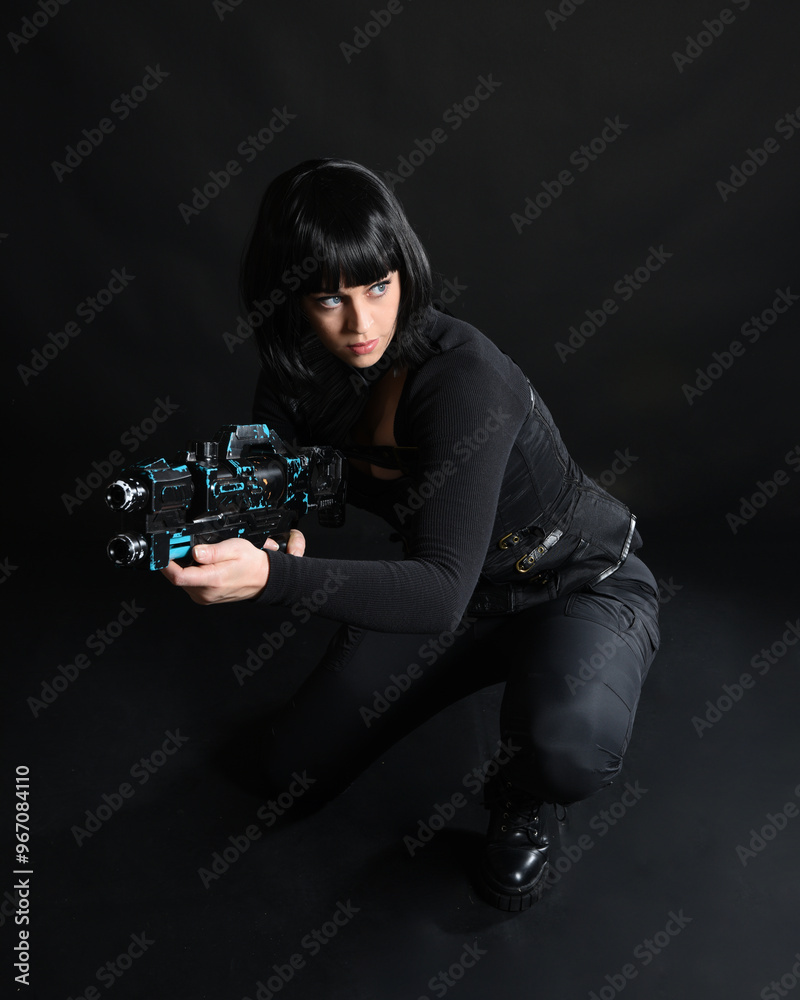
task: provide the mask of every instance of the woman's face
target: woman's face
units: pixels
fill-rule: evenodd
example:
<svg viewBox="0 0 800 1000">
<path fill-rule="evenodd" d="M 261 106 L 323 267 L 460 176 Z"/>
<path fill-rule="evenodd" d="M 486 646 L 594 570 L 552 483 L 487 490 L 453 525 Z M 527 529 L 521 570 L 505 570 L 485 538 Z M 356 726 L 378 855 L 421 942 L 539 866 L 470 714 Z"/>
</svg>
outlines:
<svg viewBox="0 0 800 1000">
<path fill-rule="evenodd" d="M 369 285 L 329 289 L 304 296 L 303 309 L 313 329 L 325 347 L 340 359 L 355 368 L 366 368 L 375 364 L 383 355 L 394 335 L 400 300 L 400 280 L 398 271 L 393 271 L 377 282 Z"/>
</svg>

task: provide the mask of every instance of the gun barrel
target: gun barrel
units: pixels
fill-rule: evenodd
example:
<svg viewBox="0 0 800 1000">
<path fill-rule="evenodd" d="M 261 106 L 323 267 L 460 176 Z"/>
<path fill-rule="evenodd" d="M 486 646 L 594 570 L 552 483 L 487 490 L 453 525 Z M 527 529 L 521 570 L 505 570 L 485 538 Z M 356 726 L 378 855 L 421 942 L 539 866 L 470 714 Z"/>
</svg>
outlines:
<svg viewBox="0 0 800 1000">
<path fill-rule="evenodd" d="M 136 534 L 129 534 L 121 533 L 111 538 L 107 546 L 107 554 L 112 563 L 117 566 L 129 566 L 145 558 L 148 552 L 147 540 L 143 536 Z"/>
<path fill-rule="evenodd" d="M 107 506 L 113 510 L 130 511 L 142 509 L 146 506 L 148 494 L 146 489 L 141 484 L 124 480 L 116 480 L 108 486 L 105 498 Z"/>
</svg>

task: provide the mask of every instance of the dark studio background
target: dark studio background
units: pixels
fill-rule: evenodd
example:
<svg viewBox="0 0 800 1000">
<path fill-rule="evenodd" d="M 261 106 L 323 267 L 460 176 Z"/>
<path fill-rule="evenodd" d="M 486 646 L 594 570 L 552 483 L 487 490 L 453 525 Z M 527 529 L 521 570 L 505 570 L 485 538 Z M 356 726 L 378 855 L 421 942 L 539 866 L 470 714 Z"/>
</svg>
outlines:
<svg viewBox="0 0 800 1000">
<path fill-rule="evenodd" d="M 778 291 L 800 292 L 797 251 L 799 135 L 780 134 L 775 125 L 800 106 L 795 3 L 729 3 L 734 19 L 693 62 L 674 59 L 723 7 L 698 1 L 587 0 L 553 26 L 545 15 L 557 2 L 448 3 L 407 0 L 375 38 L 347 59 L 342 50 L 384 4 L 148 3 L 72 0 L 22 44 L 5 41 L 2 263 L 5 285 L 6 495 L 13 501 L 1 554 L 7 641 L 0 930 L 3 990 L 14 990 L 14 767 L 31 767 L 31 985 L 18 993 L 39 998 L 119 997 L 250 998 L 299 952 L 306 960 L 274 994 L 290 998 L 416 998 L 444 995 L 431 979 L 458 962 L 467 944 L 485 954 L 446 990 L 460 1000 L 504 995 L 579 998 L 616 995 L 625 965 L 627 997 L 759 997 L 774 979 L 787 994 L 797 985 L 798 785 L 797 652 L 781 639 L 799 614 L 794 568 L 797 497 L 797 305 L 751 343 L 741 326 L 771 307 Z M 485 332 L 523 367 L 547 403 L 576 459 L 639 515 L 645 558 L 661 583 L 663 645 L 649 678 L 622 778 L 598 798 L 575 807 L 554 853 L 570 870 L 532 911 L 511 917 L 481 903 L 470 884 L 468 859 L 486 820 L 476 797 L 413 859 L 402 843 L 494 748 L 499 687 L 458 702 L 393 748 L 324 812 L 260 837 L 207 889 L 197 873 L 254 823 L 261 801 L 236 750 L 242 733 L 288 697 L 321 653 L 335 623 L 313 619 L 247 683 L 238 685 L 231 666 L 289 617 L 287 609 L 197 608 L 156 575 L 114 572 L 104 556 L 105 540 L 116 526 L 97 489 L 73 504 L 78 484 L 117 451 L 128 461 L 165 456 L 230 422 L 248 422 L 257 369 L 254 345 L 225 346 L 240 314 L 235 280 L 241 249 L 267 180 L 304 158 L 336 154 L 391 172 L 438 127 L 447 138 L 396 189 L 445 286 L 464 287 L 449 309 Z M 398 554 L 380 522 L 354 513 L 345 535 L 304 524 L 315 553 L 337 555 Z M 234 158 L 242 169 L 187 225 L 178 208 Z M 575 181 L 519 233 L 510 218 L 567 168 Z M 85 160 L 58 181 L 52 165 L 106 117 L 115 125 Z M 72 830 L 126 781 L 136 793 L 79 846 Z M 611 297 L 619 310 L 563 362 L 555 347 Z M 726 202 L 716 187 L 771 137 L 779 146 Z M 81 303 L 107 286 L 114 268 L 136 277 L 88 324 L 76 313 Z M 359 912 L 314 956 L 300 942 L 349 901 Z M 109 108 L 151 68 L 168 75 L 124 120 Z M 655 246 L 672 255 L 627 302 L 613 286 L 644 263 Z M 189 740 L 141 785 L 129 773 L 177 730 Z M 595 818 L 637 780 L 649 792 L 603 835 Z M 35 712 L 29 701 L 83 653 L 89 663 L 50 705 Z M 583 172 L 569 157 L 601 134 L 608 118 L 628 126 Z M 734 340 L 745 350 L 689 404 L 685 390 Z M 20 369 L 72 320 L 81 331 L 36 375 Z M 249 162 L 237 148 L 270 122 L 278 108 L 295 117 Z M 696 724 L 745 671 L 755 682 L 708 727 Z M 135 934 L 154 942 L 117 977 L 96 973 L 127 950 Z M 118 619 L 125 601 L 143 610 L 101 651 L 91 637 Z M 680 912 L 692 919 L 657 955 L 640 948 Z M 4 31 L 16 33 L 42 7 L 16 0 L 4 6 Z M 455 130 L 452 108 L 474 94 L 482 76 L 497 86 Z M 763 487 L 774 495 L 733 530 L 727 518 Z M 751 858 L 736 851 L 772 825 Z M 751 664 L 763 647 L 773 658 L 761 674 Z M 148 438 L 134 453 L 131 426 Z"/>
</svg>

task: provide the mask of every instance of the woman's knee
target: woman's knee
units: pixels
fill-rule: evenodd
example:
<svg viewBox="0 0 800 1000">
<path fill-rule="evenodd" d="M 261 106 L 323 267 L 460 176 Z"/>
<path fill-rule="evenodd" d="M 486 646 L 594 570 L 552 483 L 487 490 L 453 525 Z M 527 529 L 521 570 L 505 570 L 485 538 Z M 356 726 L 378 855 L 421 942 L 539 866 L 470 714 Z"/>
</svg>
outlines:
<svg viewBox="0 0 800 1000">
<path fill-rule="evenodd" d="M 622 755 L 597 745 L 584 745 L 578 744 L 541 748 L 533 753 L 534 771 L 533 779 L 543 792 L 541 797 L 547 801 L 568 804 L 586 799 L 611 783 L 621 770 L 623 760 Z"/>
<path fill-rule="evenodd" d="M 567 804 L 585 799 L 610 783 L 620 772 L 632 722 L 631 713 L 621 703 L 615 712 L 597 712 L 597 705 L 576 703 L 566 711 L 537 714 L 525 724 L 503 735 L 512 736 L 521 747 L 514 770 L 527 788 L 538 789 L 537 795 L 545 800 Z"/>
</svg>

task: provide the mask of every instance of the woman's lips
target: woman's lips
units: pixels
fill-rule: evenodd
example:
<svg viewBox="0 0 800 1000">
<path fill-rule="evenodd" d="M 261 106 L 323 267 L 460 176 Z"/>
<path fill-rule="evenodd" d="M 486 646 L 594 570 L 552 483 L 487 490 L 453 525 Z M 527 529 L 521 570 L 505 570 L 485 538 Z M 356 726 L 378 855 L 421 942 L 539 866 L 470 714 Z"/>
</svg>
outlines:
<svg viewBox="0 0 800 1000">
<path fill-rule="evenodd" d="M 359 355 L 364 355 L 372 352 L 378 343 L 378 338 L 366 342 L 348 345 L 350 350 Z"/>
</svg>

